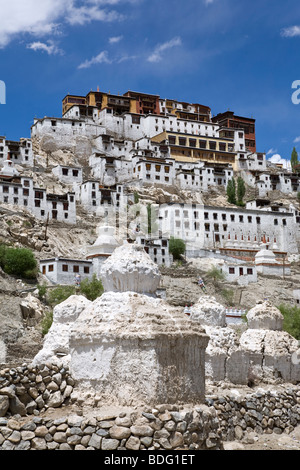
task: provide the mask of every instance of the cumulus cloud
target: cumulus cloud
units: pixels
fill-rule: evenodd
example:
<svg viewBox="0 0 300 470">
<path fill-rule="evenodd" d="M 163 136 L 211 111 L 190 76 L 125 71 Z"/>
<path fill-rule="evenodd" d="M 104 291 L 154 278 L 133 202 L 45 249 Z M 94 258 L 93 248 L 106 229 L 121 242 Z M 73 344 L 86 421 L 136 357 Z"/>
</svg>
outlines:
<svg viewBox="0 0 300 470">
<path fill-rule="evenodd" d="M 106 63 L 110 64 L 112 61 L 108 58 L 108 54 L 107 51 L 102 51 L 96 56 L 90 59 L 85 61 L 78 66 L 79 69 L 85 69 L 90 67 L 93 65 L 102 63 Z"/>
<path fill-rule="evenodd" d="M 117 36 L 111 37 L 109 39 L 109 43 L 111 44 L 115 44 L 119 42 L 123 39 L 123 38 L 122 34 L 121 36 Z"/>
<path fill-rule="evenodd" d="M 281 165 L 283 169 L 291 169 L 291 164 L 290 160 L 289 160 L 282 158 L 280 154 L 276 154 L 267 160 L 274 164 L 279 165 Z"/>
<path fill-rule="evenodd" d="M 0 39 L 0 49 L 6 46 L 16 37 L 21 34 L 29 34 L 41 38 L 55 33 L 61 29 L 65 24 L 74 25 L 83 25 L 95 21 L 110 22 L 123 20 L 125 16 L 111 8 L 115 5 L 118 5 L 126 2 L 134 4 L 140 0 L 88 0 L 84 1 L 80 0 L 25 0 L 0 0 L 1 14 Z"/>
<path fill-rule="evenodd" d="M 160 44 L 154 49 L 153 53 L 149 56 L 147 60 L 152 63 L 156 62 L 160 62 L 162 59 L 162 53 L 169 49 L 170 49 L 174 47 L 179 46 L 183 43 L 182 42 L 180 37 L 175 37 L 172 39 L 164 43 Z"/>
<path fill-rule="evenodd" d="M 281 36 L 286 37 L 293 37 L 300 36 L 300 26 L 294 25 L 296 26 L 292 26 L 282 29 L 281 32 Z"/>
<path fill-rule="evenodd" d="M 300 136 L 299 136 L 295 138 L 293 142 L 295 143 L 299 143 L 300 141 Z"/>
<path fill-rule="evenodd" d="M 36 51 L 46 52 L 49 55 L 55 55 L 59 54 L 62 55 L 63 51 L 57 47 L 57 46 L 53 41 L 49 41 L 46 43 L 40 41 L 36 41 L 27 45 L 27 48 Z"/>
</svg>

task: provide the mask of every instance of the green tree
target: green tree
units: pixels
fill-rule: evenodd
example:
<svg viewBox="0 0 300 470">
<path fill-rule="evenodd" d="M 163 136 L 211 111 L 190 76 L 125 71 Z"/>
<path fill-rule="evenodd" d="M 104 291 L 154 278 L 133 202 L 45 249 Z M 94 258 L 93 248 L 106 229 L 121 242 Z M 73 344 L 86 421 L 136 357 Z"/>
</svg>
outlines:
<svg viewBox="0 0 300 470">
<path fill-rule="evenodd" d="M 243 204 L 243 199 L 245 195 L 246 189 L 245 184 L 243 178 L 239 176 L 237 180 L 237 204 L 240 206 L 244 205 Z"/>
<path fill-rule="evenodd" d="M 236 186 L 234 178 L 231 178 L 228 182 L 227 187 L 227 191 L 226 189 L 227 194 L 228 202 L 232 204 L 236 204 Z"/>
<path fill-rule="evenodd" d="M 2 247 L 0 251 L 0 260 L 2 269 L 8 274 L 13 275 L 19 276 L 25 278 L 32 279 L 36 278 L 37 272 L 37 262 L 31 250 L 23 248 Z"/>
<path fill-rule="evenodd" d="M 298 154 L 295 147 L 294 146 L 291 156 L 291 166 L 293 171 L 294 171 L 294 167 L 299 163 L 298 160 Z"/>
<path fill-rule="evenodd" d="M 54 307 L 67 299 L 72 295 L 75 295 L 76 289 L 75 291 L 75 286 L 65 285 L 67 286 L 59 286 L 53 289 L 49 289 L 47 297 L 47 303 L 52 307 Z"/>
<path fill-rule="evenodd" d="M 287 332 L 292 336 L 298 340 L 300 340 L 300 309 L 299 307 L 286 304 L 282 304 L 278 307 L 284 318 L 283 323 L 283 330 Z"/>
<path fill-rule="evenodd" d="M 206 274 L 206 276 L 212 279 L 214 283 L 218 281 L 222 281 L 225 280 L 226 277 L 224 273 L 219 269 L 215 266 L 213 266 Z"/>
<path fill-rule="evenodd" d="M 137 204 L 139 203 L 139 195 L 137 191 L 134 191 L 134 203 Z"/>
<path fill-rule="evenodd" d="M 87 278 L 82 281 L 81 282 L 80 288 L 80 292 L 88 298 L 86 299 L 93 301 L 102 295 L 104 291 L 103 286 L 101 280 L 97 279 L 97 277 L 95 273 L 90 281 L 88 278 Z"/>
<path fill-rule="evenodd" d="M 172 257 L 176 260 L 180 260 L 182 255 L 185 253 L 185 249 L 186 247 L 184 241 L 181 239 L 180 239 L 172 237 L 170 238 L 169 247 L 169 252 L 174 256 Z"/>
</svg>

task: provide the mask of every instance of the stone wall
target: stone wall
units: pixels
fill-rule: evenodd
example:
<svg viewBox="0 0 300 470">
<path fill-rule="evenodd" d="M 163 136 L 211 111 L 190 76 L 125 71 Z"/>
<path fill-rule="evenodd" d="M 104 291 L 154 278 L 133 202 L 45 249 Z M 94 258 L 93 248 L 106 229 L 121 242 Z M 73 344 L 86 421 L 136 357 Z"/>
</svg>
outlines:
<svg viewBox="0 0 300 470">
<path fill-rule="evenodd" d="M 108 451 L 117 450 L 126 450 L 133 451 L 142 449 L 157 450 L 188 449 L 192 450 L 209 449 L 221 449 L 222 445 L 218 428 L 218 421 L 214 409 L 202 405 L 191 410 L 179 412 L 177 407 L 173 405 L 161 405 L 156 408 L 138 413 L 133 411 L 129 413 L 122 412 L 116 415 L 98 416 L 87 418 L 76 415 L 63 417 L 56 419 L 36 417 L 29 421 L 19 417 L 5 418 L 0 418 L 0 450 L 104 450 Z"/>
<path fill-rule="evenodd" d="M 69 368 L 53 364 L 47 365 L 35 366 L 25 365 L 14 368 L 7 368 L 0 371 L 0 417 L 8 415 L 18 415 L 22 416 L 35 414 L 36 415 L 50 407 L 55 408 L 60 407 L 70 396 L 73 390 L 74 382 L 67 369 Z"/>
<path fill-rule="evenodd" d="M 215 409 L 219 420 L 220 432 L 224 441 L 240 440 L 248 433 L 253 431 L 259 434 L 266 433 L 271 433 L 282 434 L 283 432 L 290 433 L 300 422 L 300 392 L 299 387 L 291 385 L 281 390 L 265 390 L 261 389 L 253 393 L 245 394 L 244 395 L 234 392 L 232 394 L 207 396 L 206 400 L 206 404 Z"/>
<path fill-rule="evenodd" d="M 187 449 L 191 450 L 210 449 L 221 449 L 223 441 L 242 440 L 251 432 L 260 433 L 290 433 L 300 422 L 300 388 L 289 384 L 270 390 L 260 389 L 250 393 L 237 389 L 206 396 L 205 404 L 180 406 L 167 404 L 154 407 L 141 407 L 139 411 L 132 408 L 119 408 L 115 414 L 104 415 L 105 407 L 98 408 L 91 403 L 91 413 L 85 416 L 85 412 L 69 415 L 62 407 L 69 402 L 74 405 L 83 405 L 75 392 L 74 383 L 66 367 L 49 364 L 34 367 L 25 365 L 0 371 L 0 450 L 52 450 L 56 449 L 75 450 L 130 450 Z M 42 416 L 43 412 L 50 408 L 59 411 L 59 418 Z"/>
</svg>

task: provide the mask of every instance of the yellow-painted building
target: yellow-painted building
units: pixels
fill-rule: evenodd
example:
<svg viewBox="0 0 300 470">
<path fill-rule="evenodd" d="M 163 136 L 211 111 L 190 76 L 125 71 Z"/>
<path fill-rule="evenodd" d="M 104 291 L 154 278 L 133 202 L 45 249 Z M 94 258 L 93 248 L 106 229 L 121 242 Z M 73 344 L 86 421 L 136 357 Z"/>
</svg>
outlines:
<svg viewBox="0 0 300 470">
<path fill-rule="evenodd" d="M 235 170 L 236 166 L 236 153 L 234 149 L 234 141 L 230 139 L 198 135 L 172 132 L 165 131 L 150 139 L 154 142 L 168 144 L 170 149 L 170 157 L 178 161 L 189 162 L 203 161 L 213 163 L 231 164 Z"/>
</svg>

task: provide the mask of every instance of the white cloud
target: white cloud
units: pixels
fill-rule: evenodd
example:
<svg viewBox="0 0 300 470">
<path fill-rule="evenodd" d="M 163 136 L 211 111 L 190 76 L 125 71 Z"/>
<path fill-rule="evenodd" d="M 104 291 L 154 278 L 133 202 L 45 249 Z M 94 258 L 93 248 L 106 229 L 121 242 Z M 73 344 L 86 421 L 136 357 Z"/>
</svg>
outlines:
<svg viewBox="0 0 300 470">
<path fill-rule="evenodd" d="M 67 20 L 71 25 L 83 25 L 92 21 L 101 21 L 106 22 L 119 21 L 125 18 L 123 15 L 113 10 L 112 11 L 108 11 L 101 9 L 99 9 L 97 5 L 91 5 L 87 6 L 83 6 L 78 8 L 72 8 L 69 13 Z"/>
<path fill-rule="evenodd" d="M 133 56 L 126 55 L 122 57 L 118 60 L 118 63 L 120 63 L 131 60 L 134 60 L 138 58 L 138 56 L 132 55 Z"/>
<path fill-rule="evenodd" d="M 295 138 L 293 142 L 295 143 L 299 143 L 300 141 L 300 136 L 299 136 Z"/>
<path fill-rule="evenodd" d="M 276 154 L 269 159 L 267 160 L 269 161 L 273 163 L 274 164 L 276 164 L 283 165 L 281 166 L 285 169 L 291 169 L 291 165 L 290 160 L 285 159 L 280 156 L 282 155 Z"/>
<path fill-rule="evenodd" d="M 21 34 L 29 34 L 40 38 L 56 33 L 64 24 L 77 25 L 83 25 L 95 21 L 110 22 L 124 19 L 124 15 L 112 9 L 113 5 L 118 5 L 126 2 L 133 4 L 140 0 L 87 0 L 83 2 L 82 0 L 41 0 L 0 0 L 1 21 L 0 30 L 0 49 L 6 46 L 16 37 Z"/>
<path fill-rule="evenodd" d="M 123 38 L 122 34 L 121 36 L 117 36 L 111 37 L 109 39 L 109 43 L 111 44 L 115 44 L 119 42 L 123 39 Z"/>
<path fill-rule="evenodd" d="M 96 56 L 90 59 L 85 61 L 78 66 L 79 69 L 82 69 L 91 67 L 93 65 L 103 63 L 108 63 L 108 64 L 112 62 L 108 57 L 108 55 L 107 51 L 102 51 Z"/>
<path fill-rule="evenodd" d="M 57 45 L 52 41 L 48 41 L 47 43 L 39 42 L 41 41 L 37 41 L 27 45 L 27 48 L 32 50 L 37 51 L 47 52 L 47 54 L 52 55 L 63 54 L 63 51 L 57 47 Z"/>
<path fill-rule="evenodd" d="M 278 151 L 277 150 L 272 148 L 268 150 L 267 155 L 274 154 Z"/>
<path fill-rule="evenodd" d="M 26 0 L 26 3 L 22 0 L 9 0 L 11 1 L 0 0 L 1 17 L 0 38 L 0 47 L 4 47 L 15 37 L 21 33 L 27 33 L 34 35 L 44 36 L 48 34 L 53 34 L 57 29 L 60 21 L 67 9 L 72 7 L 73 0 Z"/>
<path fill-rule="evenodd" d="M 167 50 L 177 46 L 181 46 L 182 42 L 180 37 L 175 37 L 169 41 L 164 43 L 157 46 L 153 52 L 148 58 L 147 60 L 150 62 L 158 62 L 162 60 L 162 53 Z"/>
<path fill-rule="evenodd" d="M 204 3 L 207 5 L 214 3 L 214 0 L 204 0 Z"/>
<path fill-rule="evenodd" d="M 293 37 L 300 36 L 300 26 L 295 25 L 295 26 L 288 27 L 281 30 L 281 36 L 286 37 Z"/>
</svg>

